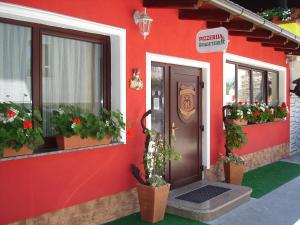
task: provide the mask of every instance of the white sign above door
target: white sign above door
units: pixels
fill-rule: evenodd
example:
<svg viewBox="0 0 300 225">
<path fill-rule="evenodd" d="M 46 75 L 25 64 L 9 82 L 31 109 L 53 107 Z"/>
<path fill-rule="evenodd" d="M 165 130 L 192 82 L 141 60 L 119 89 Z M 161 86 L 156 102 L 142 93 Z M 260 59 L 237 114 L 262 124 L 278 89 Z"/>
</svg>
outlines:
<svg viewBox="0 0 300 225">
<path fill-rule="evenodd" d="M 226 28 L 222 27 L 217 27 L 219 28 L 208 29 L 199 31 L 196 36 L 196 48 L 199 53 L 219 52 L 223 52 L 227 49 L 228 45 L 228 31 Z"/>
</svg>

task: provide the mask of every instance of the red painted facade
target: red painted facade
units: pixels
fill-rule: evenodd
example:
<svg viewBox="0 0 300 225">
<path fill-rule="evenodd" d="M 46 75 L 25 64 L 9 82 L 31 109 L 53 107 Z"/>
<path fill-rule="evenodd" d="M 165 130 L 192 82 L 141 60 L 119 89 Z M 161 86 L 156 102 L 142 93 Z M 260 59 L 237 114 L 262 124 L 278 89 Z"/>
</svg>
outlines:
<svg viewBox="0 0 300 225">
<path fill-rule="evenodd" d="M 145 110 L 145 88 L 141 91 L 133 91 L 127 87 L 127 116 L 136 135 L 132 138 L 127 140 L 127 144 L 112 147 L 44 156 L 0 162 L 0 224 L 16 221 L 31 217 L 104 196 L 131 189 L 136 183 L 129 170 L 129 164 L 134 163 L 140 163 L 142 159 L 144 137 L 139 124 L 139 119 Z M 223 90 L 223 61 L 221 53 L 201 54 L 197 53 L 195 46 L 195 36 L 198 31 L 206 28 L 205 23 L 200 21 L 183 21 L 178 19 L 177 10 L 163 9 L 149 9 L 148 12 L 154 20 L 150 35 L 145 41 L 139 33 L 138 28 L 134 23 L 132 16 L 135 9 L 142 9 L 142 0 L 79 0 L 75 1 L 59 0 L 3 0 L 3 1 L 45 10 L 124 28 L 127 32 L 127 81 L 131 75 L 132 68 L 141 68 L 141 78 L 145 83 L 146 52 L 156 53 L 209 62 L 211 67 L 211 164 L 215 163 L 220 152 L 224 154 L 222 120 Z M 285 123 L 273 123 L 246 127 L 245 130 L 248 134 L 248 143 L 239 153 L 246 154 L 279 144 L 289 142 L 289 117 Z M 262 46 L 258 43 L 247 42 L 244 37 L 230 37 L 228 52 L 242 56 L 282 66 L 287 66 L 284 54 Z"/>
</svg>

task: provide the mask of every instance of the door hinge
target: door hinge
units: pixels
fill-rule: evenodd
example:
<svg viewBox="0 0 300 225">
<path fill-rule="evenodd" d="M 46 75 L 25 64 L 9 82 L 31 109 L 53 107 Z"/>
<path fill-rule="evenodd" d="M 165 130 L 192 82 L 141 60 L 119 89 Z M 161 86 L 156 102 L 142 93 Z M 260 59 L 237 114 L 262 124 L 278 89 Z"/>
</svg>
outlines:
<svg viewBox="0 0 300 225">
<path fill-rule="evenodd" d="M 200 129 L 203 133 L 204 129 L 204 125 L 201 125 L 200 128 Z"/>
<path fill-rule="evenodd" d="M 202 171 L 204 171 L 204 166 L 202 164 L 200 167 L 201 172 Z"/>
<path fill-rule="evenodd" d="M 204 88 L 204 82 L 202 81 L 200 81 L 199 86 L 200 84 L 200 88 Z"/>
</svg>

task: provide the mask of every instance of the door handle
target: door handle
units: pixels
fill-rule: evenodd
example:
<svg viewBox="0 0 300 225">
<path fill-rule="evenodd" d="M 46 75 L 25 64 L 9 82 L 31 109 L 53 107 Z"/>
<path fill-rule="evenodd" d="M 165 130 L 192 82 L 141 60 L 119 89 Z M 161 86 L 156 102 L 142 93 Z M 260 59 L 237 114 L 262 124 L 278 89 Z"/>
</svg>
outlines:
<svg viewBox="0 0 300 225">
<path fill-rule="evenodd" d="M 172 122 L 172 132 L 171 133 L 172 137 L 175 137 L 176 135 L 176 130 L 178 129 L 175 124 L 176 123 Z"/>
</svg>

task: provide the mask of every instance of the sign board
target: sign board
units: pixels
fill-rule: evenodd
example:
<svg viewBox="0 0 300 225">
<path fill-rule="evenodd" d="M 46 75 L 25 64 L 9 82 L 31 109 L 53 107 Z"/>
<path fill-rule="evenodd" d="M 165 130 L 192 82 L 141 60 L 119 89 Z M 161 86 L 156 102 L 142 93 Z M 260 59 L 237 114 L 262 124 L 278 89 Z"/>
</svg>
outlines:
<svg viewBox="0 0 300 225">
<path fill-rule="evenodd" d="M 208 29 L 199 31 L 196 36 L 196 48 L 199 53 L 220 52 L 222 52 L 226 50 L 228 46 L 228 31 L 227 29 L 223 27 L 219 27 L 219 28 Z"/>
</svg>

